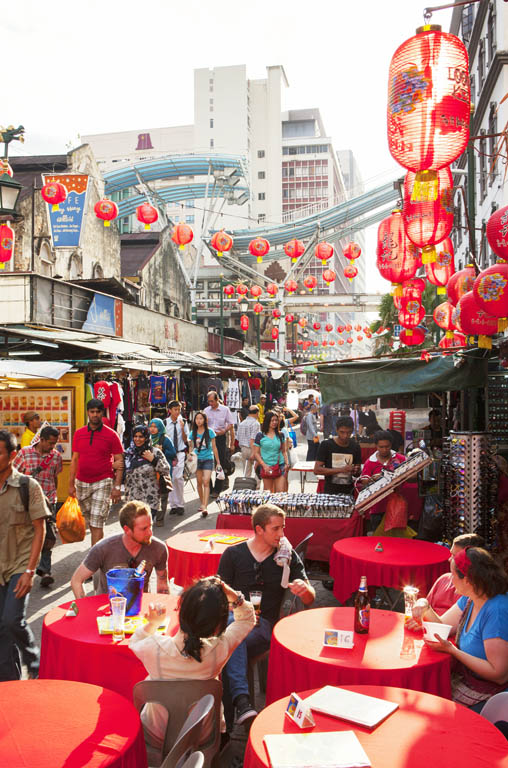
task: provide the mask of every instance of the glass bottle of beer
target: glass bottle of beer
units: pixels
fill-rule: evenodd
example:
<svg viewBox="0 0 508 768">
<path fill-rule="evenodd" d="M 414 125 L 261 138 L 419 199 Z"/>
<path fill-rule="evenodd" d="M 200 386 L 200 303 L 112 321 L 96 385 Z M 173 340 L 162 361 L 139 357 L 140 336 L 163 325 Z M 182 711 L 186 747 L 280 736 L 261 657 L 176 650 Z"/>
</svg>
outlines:
<svg viewBox="0 0 508 768">
<path fill-rule="evenodd" d="M 367 580 L 366 576 L 362 576 L 359 588 L 355 600 L 355 607 L 354 630 L 356 633 L 365 634 L 369 632 L 370 616 L 370 604 L 367 586 Z"/>
<path fill-rule="evenodd" d="M 135 577 L 139 577 L 142 576 L 145 571 L 146 567 L 146 560 L 142 560 L 138 565 L 135 570 L 134 575 Z"/>
</svg>

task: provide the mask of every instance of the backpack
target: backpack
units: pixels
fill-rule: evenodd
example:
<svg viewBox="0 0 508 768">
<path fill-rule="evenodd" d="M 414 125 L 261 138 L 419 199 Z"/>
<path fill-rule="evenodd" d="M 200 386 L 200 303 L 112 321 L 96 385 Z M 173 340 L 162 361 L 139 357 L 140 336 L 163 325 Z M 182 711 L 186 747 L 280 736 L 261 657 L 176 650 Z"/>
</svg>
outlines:
<svg viewBox="0 0 508 768">
<path fill-rule="evenodd" d="M 52 549 L 56 542 L 56 526 L 52 517 L 46 519 L 46 533 L 42 551 L 47 551 Z M 25 511 L 28 515 L 29 509 L 29 476 L 23 474 L 20 478 L 19 493 Z M 46 499 L 45 502 L 47 504 Z"/>
<path fill-rule="evenodd" d="M 305 415 L 302 420 L 300 426 L 300 431 L 303 436 L 306 436 L 307 432 L 307 427 L 308 427 L 307 423 L 307 419 L 309 414 L 305 414 Z"/>
</svg>

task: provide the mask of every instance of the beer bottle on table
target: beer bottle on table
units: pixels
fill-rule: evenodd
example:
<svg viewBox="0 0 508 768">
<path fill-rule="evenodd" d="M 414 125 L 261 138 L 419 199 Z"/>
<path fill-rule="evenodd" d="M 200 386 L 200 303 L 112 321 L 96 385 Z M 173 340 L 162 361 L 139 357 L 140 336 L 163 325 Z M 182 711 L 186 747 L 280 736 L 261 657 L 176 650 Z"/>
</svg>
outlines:
<svg viewBox="0 0 508 768">
<path fill-rule="evenodd" d="M 367 587 L 367 580 L 366 576 L 362 576 L 359 588 L 355 600 L 355 607 L 354 630 L 356 633 L 365 634 L 369 632 L 370 616 L 370 604 Z"/>
</svg>

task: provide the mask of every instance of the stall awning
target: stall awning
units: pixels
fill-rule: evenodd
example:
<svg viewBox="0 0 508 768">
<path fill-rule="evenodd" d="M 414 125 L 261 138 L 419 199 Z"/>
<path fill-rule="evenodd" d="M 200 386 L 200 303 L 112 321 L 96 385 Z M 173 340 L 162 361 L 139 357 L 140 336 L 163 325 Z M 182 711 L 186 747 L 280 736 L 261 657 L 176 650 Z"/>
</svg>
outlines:
<svg viewBox="0 0 508 768">
<path fill-rule="evenodd" d="M 0 376 L 9 378 L 32 379 L 49 379 L 58 380 L 64 375 L 72 369 L 72 365 L 60 362 L 42 362 L 36 361 L 24 362 L 26 361 L 7 359 L 9 360 L 0 360 Z"/>
<path fill-rule="evenodd" d="M 319 380 L 324 403 L 363 400 L 367 400 L 385 395 L 459 390 L 485 386 L 487 381 L 487 358 L 476 351 L 459 356 L 433 357 L 428 363 L 417 358 L 395 359 L 383 359 L 342 363 L 324 367 L 319 366 Z"/>
</svg>

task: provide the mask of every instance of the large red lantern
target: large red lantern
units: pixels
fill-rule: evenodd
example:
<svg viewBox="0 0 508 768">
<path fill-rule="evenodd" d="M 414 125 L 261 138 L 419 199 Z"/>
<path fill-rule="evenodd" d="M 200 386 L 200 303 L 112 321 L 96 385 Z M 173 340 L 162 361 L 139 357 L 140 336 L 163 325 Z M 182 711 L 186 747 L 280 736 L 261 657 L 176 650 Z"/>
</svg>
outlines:
<svg viewBox="0 0 508 768">
<path fill-rule="evenodd" d="M 158 212 L 155 207 L 148 203 L 144 203 L 136 208 L 136 216 L 137 220 L 144 224 L 144 229 L 149 230 L 152 223 L 156 222 L 158 219 Z"/>
<path fill-rule="evenodd" d="M 248 287 L 244 284 L 241 283 L 237 286 L 236 291 L 237 292 L 239 299 L 238 297 L 239 302 L 243 297 L 247 295 L 248 291 Z"/>
<path fill-rule="evenodd" d="M 282 315 L 281 311 L 277 308 L 274 308 L 272 311 L 272 317 L 276 319 L 280 319 L 281 315 Z"/>
<path fill-rule="evenodd" d="M 443 349 L 458 348 L 462 348 L 467 346 L 467 339 L 465 335 L 461 333 L 457 332 L 448 333 L 440 339 L 439 343 L 439 347 Z"/>
<path fill-rule="evenodd" d="M 346 265 L 346 267 L 344 267 L 343 273 L 346 278 L 351 282 L 358 274 L 358 270 L 355 266 L 351 265 Z"/>
<path fill-rule="evenodd" d="M 294 322 L 295 319 L 293 314 L 289 313 L 287 315 L 286 313 L 285 319 L 286 323 L 290 324 Z"/>
<path fill-rule="evenodd" d="M 403 283 L 402 287 L 403 291 L 403 295 L 407 296 L 411 295 L 414 299 L 422 295 L 426 287 L 425 280 L 421 278 L 413 277 Z"/>
<path fill-rule="evenodd" d="M 426 275 L 430 283 L 437 286 L 437 294 L 442 295 L 446 293 L 446 286 L 450 278 L 454 273 L 454 251 L 452 241 L 447 237 L 442 242 L 435 246 L 435 261 L 425 264 Z"/>
<path fill-rule="evenodd" d="M 359 342 L 363 341 L 363 337 L 362 335 L 358 335 L 357 338 L 357 339 Z"/>
<path fill-rule="evenodd" d="M 317 278 L 313 275 L 309 275 L 304 279 L 303 283 L 306 288 L 311 292 L 317 285 Z"/>
<path fill-rule="evenodd" d="M 437 306 L 434 310 L 433 315 L 434 322 L 442 329 L 451 334 L 455 329 L 455 324 L 453 319 L 454 307 L 450 302 L 446 301 Z"/>
<path fill-rule="evenodd" d="M 262 292 L 262 288 L 258 285 L 253 285 L 250 289 L 251 296 L 254 298 L 259 298 L 260 295 L 261 297 Z"/>
<path fill-rule="evenodd" d="M 503 261 L 482 271 L 475 280 L 473 289 L 475 300 L 478 306 L 490 315 L 499 318 L 498 325 L 498 331 L 504 331 L 508 326 L 508 264 Z"/>
<path fill-rule="evenodd" d="M 362 330 L 362 326 L 360 324 L 356 324 L 354 327 L 355 331 L 360 332 Z"/>
<path fill-rule="evenodd" d="M 344 332 L 345 328 L 345 326 L 341 325 L 337 327 L 337 333 L 342 334 Z"/>
<path fill-rule="evenodd" d="M 416 327 L 410 331 L 406 330 L 401 331 L 399 337 L 400 342 L 407 346 L 417 346 L 421 344 L 425 339 L 426 335 L 426 331 L 420 327 Z"/>
<path fill-rule="evenodd" d="M 325 329 L 328 333 L 329 332 L 333 331 L 333 325 L 329 323 L 327 325 L 326 323 Z"/>
<path fill-rule="evenodd" d="M 332 259 L 334 248 L 333 250 L 333 245 L 325 241 L 317 244 L 315 248 L 314 253 L 317 259 L 321 260 L 323 266 L 325 266 L 328 260 Z"/>
<path fill-rule="evenodd" d="M 234 286 L 230 284 L 228 284 L 223 288 L 224 293 L 227 297 L 231 297 L 234 295 L 235 291 Z"/>
<path fill-rule="evenodd" d="M 59 203 L 64 202 L 68 194 L 66 186 L 59 182 L 47 182 L 41 189 L 41 195 L 46 202 L 52 206 L 52 211 L 59 211 Z"/>
<path fill-rule="evenodd" d="M 476 302 L 474 292 L 470 291 L 463 296 L 458 303 L 454 315 L 461 331 L 465 334 L 474 336 L 478 336 L 478 347 L 482 348 L 491 349 L 492 345 L 491 336 L 497 333 L 498 327 L 498 322 L 497 318 L 485 312 Z"/>
<path fill-rule="evenodd" d="M 223 229 L 213 234 L 210 242 L 212 247 L 217 251 L 217 256 L 222 257 L 223 253 L 230 251 L 233 245 L 233 238 L 227 233 Z"/>
<path fill-rule="evenodd" d="M 345 329 L 348 333 L 352 331 L 352 325 L 350 324 L 346 324 Z"/>
<path fill-rule="evenodd" d="M 305 247 L 302 241 L 297 239 L 293 239 L 284 245 L 284 250 L 285 254 L 289 257 L 294 264 L 298 259 L 305 251 Z"/>
<path fill-rule="evenodd" d="M 273 297 L 277 296 L 278 290 L 278 286 L 274 283 L 269 283 L 266 287 L 266 292 Z"/>
<path fill-rule="evenodd" d="M 301 328 L 305 328 L 307 326 L 308 322 L 306 318 L 304 317 L 303 317 L 299 319 L 298 323 Z"/>
<path fill-rule="evenodd" d="M 172 233 L 172 239 L 179 247 L 179 249 L 183 250 L 186 244 L 190 243 L 193 239 L 194 234 L 192 228 L 187 224 L 183 222 L 180 222 L 174 226 Z"/>
<path fill-rule="evenodd" d="M 487 239 L 491 248 L 498 257 L 504 260 L 508 260 L 508 206 L 499 209 L 492 214 L 487 223 L 486 230 Z"/>
<path fill-rule="evenodd" d="M 465 150 L 469 137 L 470 103 L 470 88 L 468 54 L 464 45 L 458 37 L 441 31 L 440 27 L 427 25 L 418 30 L 415 36 L 405 41 L 396 51 L 391 60 L 389 72 L 387 116 L 388 145 L 393 158 L 406 169 L 416 172 L 428 170 L 436 171 L 451 164 Z"/>
<path fill-rule="evenodd" d="M 463 269 L 453 274 L 450 278 L 447 284 L 447 289 L 448 299 L 455 307 L 461 298 L 467 293 L 472 290 L 476 277 L 476 273 L 475 269 L 472 265 L 468 265 Z"/>
<path fill-rule="evenodd" d="M 346 247 L 343 252 L 346 259 L 350 260 L 352 262 L 360 257 L 362 251 L 360 246 L 354 242 L 350 242 Z"/>
<path fill-rule="evenodd" d="M 327 286 L 331 285 L 335 280 L 336 279 L 336 275 L 335 271 L 330 269 L 327 269 L 323 271 L 323 279 Z"/>
<path fill-rule="evenodd" d="M 327 340 L 323 340 L 322 342 L 322 346 L 325 347 L 327 346 Z"/>
<path fill-rule="evenodd" d="M 6 263 L 13 257 L 15 244 L 15 234 L 13 229 L 7 224 L 2 224 L 0 227 L 0 269 L 4 269 Z"/>
<path fill-rule="evenodd" d="M 95 204 L 94 209 L 97 218 L 103 220 L 105 227 L 109 227 L 111 221 L 118 217 L 118 207 L 116 203 L 106 198 L 100 200 Z"/>
<path fill-rule="evenodd" d="M 316 332 L 317 331 L 321 329 L 321 324 L 318 322 L 314 322 L 313 324 L 313 328 Z"/>
<path fill-rule="evenodd" d="M 335 345 L 335 341 L 333 340 L 331 340 L 328 342 L 330 346 L 334 346 Z"/>
<path fill-rule="evenodd" d="M 249 251 L 252 255 L 256 257 L 258 263 L 261 263 L 263 259 L 263 256 L 267 254 L 270 248 L 269 242 L 265 239 L 260 237 L 255 237 L 249 244 Z"/>
<path fill-rule="evenodd" d="M 344 341 L 343 339 L 339 339 L 338 342 L 337 342 L 339 346 L 343 346 L 345 342 Z"/>
<path fill-rule="evenodd" d="M 425 308 L 416 300 L 411 300 L 407 302 L 405 307 L 399 311 L 398 318 L 400 325 L 407 329 L 409 333 L 425 319 Z"/>
<path fill-rule="evenodd" d="M 247 315 L 242 315 L 240 319 L 240 323 L 241 329 L 245 332 L 248 330 L 249 326 L 249 319 Z"/>
<path fill-rule="evenodd" d="M 313 340 L 313 345 L 314 347 L 318 347 L 319 345 L 319 343 L 316 339 L 314 342 Z"/>
<path fill-rule="evenodd" d="M 417 247 L 422 248 L 422 260 L 424 264 L 433 262 L 435 258 L 435 245 L 441 242 L 450 234 L 453 224 L 454 211 L 453 206 L 453 182 L 450 169 L 446 167 L 436 172 L 432 171 L 424 171 L 419 175 L 409 170 L 405 177 L 402 215 L 406 233 L 409 238 Z"/>
<path fill-rule="evenodd" d="M 260 302 L 256 302 L 253 307 L 253 310 L 256 315 L 258 315 L 262 313 L 263 309 L 264 309 L 262 304 Z"/>
<path fill-rule="evenodd" d="M 353 338 L 349 337 L 346 340 L 347 343 L 349 344 L 353 344 Z"/>
<path fill-rule="evenodd" d="M 298 286 L 295 280 L 289 279 L 291 280 L 287 280 L 284 286 L 289 295 L 291 295 L 297 290 Z"/>
<path fill-rule="evenodd" d="M 272 328 L 271 335 L 273 340 L 277 340 L 279 336 L 279 330 L 276 328 Z"/>
<path fill-rule="evenodd" d="M 402 291 L 402 283 L 414 277 L 419 265 L 419 256 L 417 248 L 406 235 L 401 212 L 396 210 L 379 224 L 376 253 L 377 257 L 377 267 L 382 277 L 391 282 L 396 294 L 401 295 Z"/>
</svg>

